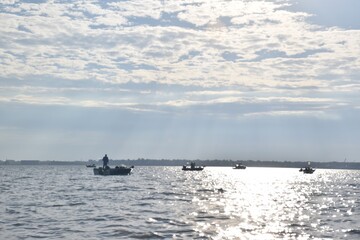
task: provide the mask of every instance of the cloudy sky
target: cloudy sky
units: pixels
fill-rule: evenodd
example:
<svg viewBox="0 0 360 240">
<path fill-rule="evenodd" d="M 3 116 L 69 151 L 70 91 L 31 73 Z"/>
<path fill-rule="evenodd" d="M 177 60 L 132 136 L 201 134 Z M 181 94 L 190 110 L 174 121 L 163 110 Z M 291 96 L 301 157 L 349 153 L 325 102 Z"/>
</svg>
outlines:
<svg viewBox="0 0 360 240">
<path fill-rule="evenodd" d="M 360 0 L 170 0 L 166 1 L 98 0 L 73 1 L 69 0 L 1 0 L 0 8 L 0 159 L 78 160 L 99 159 L 106 153 L 113 159 L 162 158 L 305 161 L 360 161 L 360 25 Z"/>
</svg>

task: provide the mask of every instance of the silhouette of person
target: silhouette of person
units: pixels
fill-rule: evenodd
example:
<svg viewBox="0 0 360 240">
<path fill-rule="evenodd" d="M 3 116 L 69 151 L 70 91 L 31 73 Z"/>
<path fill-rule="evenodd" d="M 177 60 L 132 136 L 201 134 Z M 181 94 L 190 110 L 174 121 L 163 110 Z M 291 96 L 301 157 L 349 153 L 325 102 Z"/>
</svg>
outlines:
<svg viewBox="0 0 360 240">
<path fill-rule="evenodd" d="M 109 159 L 106 153 L 102 160 L 103 162 L 103 168 L 106 168 L 108 165 Z"/>
</svg>

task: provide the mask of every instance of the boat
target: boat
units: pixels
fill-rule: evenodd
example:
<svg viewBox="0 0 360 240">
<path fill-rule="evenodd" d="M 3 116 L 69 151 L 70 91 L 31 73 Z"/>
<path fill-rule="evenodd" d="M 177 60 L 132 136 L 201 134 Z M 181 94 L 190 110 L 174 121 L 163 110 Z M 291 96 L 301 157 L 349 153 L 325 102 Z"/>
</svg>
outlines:
<svg viewBox="0 0 360 240">
<path fill-rule="evenodd" d="M 241 164 L 237 164 L 232 168 L 235 169 L 246 169 L 246 166 Z"/>
<path fill-rule="evenodd" d="M 303 174 L 311 174 L 316 170 L 314 169 L 310 166 L 310 162 L 308 162 L 308 166 L 304 168 L 302 168 L 298 171 L 305 173 Z"/>
<path fill-rule="evenodd" d="M 121 165 L 122 166 L 117 166 L 114 168 L 110 168 L 109 166 L 96 168 L 93 169 L 94 175 L 105 175 L 103 176 L 112 175 L 130 175 L 134 167 L 135 166 L 128 167 Z"/>
<path fill-rule="evenodd" d="M 311 167 L 304 167 L 306 168 L 302 168 L 298 171 L 305 173 L 303 174 L 313 174 L 311 173 L 316 172 L 314 171 L 316 170 Z"/>
<path fill-rule="evenodd" d="M 95 168 L 97 166 L 94 164 L 87 164 L 86 167 L 91 168 Z"/>
<path fill-rule="evenodd" d="M 186 165 L 183 165 L 182 170 L 185 171 L 201 171 L 203 170 L 205 166 L 196 166 L 195 162 L 191 162 L 190 166 Z"/>
</svg>

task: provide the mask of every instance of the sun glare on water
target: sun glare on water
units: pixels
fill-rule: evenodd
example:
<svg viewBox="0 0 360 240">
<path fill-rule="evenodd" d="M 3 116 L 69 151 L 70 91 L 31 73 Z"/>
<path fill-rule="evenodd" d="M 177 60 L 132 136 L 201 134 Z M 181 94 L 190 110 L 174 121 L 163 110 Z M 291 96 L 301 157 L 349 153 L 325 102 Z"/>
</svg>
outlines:
<svg viewBox="0 0 360 240">
<path fill-rule="evenodd" d="M 208 167 L 205 172 L 207 181 L 203 181 L 201 188 L 197 190 L 202 194 L 193 198 L 193 202 L 196 206 L 196 211 L 192 214 L 198 219 L 211 217 L 214 221 L 197 221 L 197 230 L 205 236 L 209 234 L 216 233 L 216 239 L 236 239 L 240 233 L 242 237 L 254 239 L 270 239 L 275 233 L 284 236 L 295 236 L 299 239 L 303 238 L 305 239 L 309 236 L 304 232 L 294 233 L 293 229 L 289 229 L 297 224 L 300 226 L 309 221 L 311 210 L 307 209 L 306 205 L 309 201 L 309 196 L 316 193 L 318 189 L 314 188 L 311 184 L 315 177 L 313 176 L 304 176 L 299 173 L 297 169 L 285 169 L 263 168 L 240 170 L 234 170 L 230 168 L 214 168 Z M 222 219 L 226 219 L 224 225 Z M 256 231 L 256 236 L 252 235 Z"/>
</svg>

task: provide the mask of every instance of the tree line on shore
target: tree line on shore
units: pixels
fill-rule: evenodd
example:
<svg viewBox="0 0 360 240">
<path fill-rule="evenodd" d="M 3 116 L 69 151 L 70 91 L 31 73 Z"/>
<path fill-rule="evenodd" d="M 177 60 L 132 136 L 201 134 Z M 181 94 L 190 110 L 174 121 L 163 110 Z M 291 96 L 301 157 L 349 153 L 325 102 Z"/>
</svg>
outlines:
<svg viewBox="0 0 360 240">
<path fill-rule="evenodd" d="M 129 159 L 125 160 L 110 160 L 109 165 L 118 165 L 122 164 L 126 165 L 143 166 L 180 166 L 188 164 L 191 162 L 195 162 L 197 165 L 208 166 L 221 166 L 226 167 L 233 166 L 237 163 L 241 163 L 249 167 L 271 167 L 294 168 L 299 168 L 306 167 L 309 163 L 306 161 L 272 161 L 250 160 L 220 160 L 216 159 L 212 160 L 204 160 L 196 159 L 198 160 L 178 159 L 148 159 L 140 158 L 133 160 Z M 18 161 L 14 160 L 10 160 L 0 161 L 0 165 L 79 165 L 94 164 L 98 166 L 102 166 L 102 159 L 98 160 L 78 161 L 54 161 L 50 160 L 46 161 L 34 160 L 22 160 Z M 332 169 L 360 169 L 360 162 L 311 162 L 311 166 L 315 168 Z"/>
</svg>

